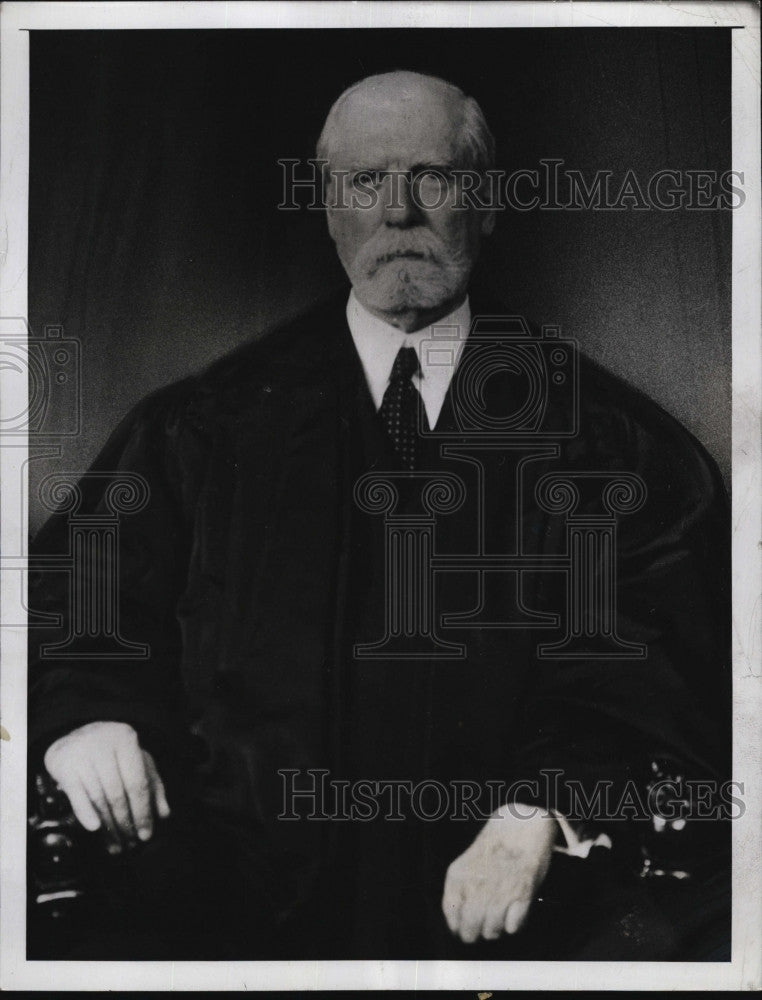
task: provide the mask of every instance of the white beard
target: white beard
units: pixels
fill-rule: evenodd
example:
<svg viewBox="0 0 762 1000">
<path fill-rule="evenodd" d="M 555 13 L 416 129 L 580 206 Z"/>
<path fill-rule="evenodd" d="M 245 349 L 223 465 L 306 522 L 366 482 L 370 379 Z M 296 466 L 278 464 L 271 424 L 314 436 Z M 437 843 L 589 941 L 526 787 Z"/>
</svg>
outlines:
<svg viewBox="0 0 762 1000">
<path fill-rule="evenodd" d="M 393 312 L 408 309 L 433 309 L 456 296 L 467 282 L 468 268 L 460 261 L 448 261 L 442 264 L 411 258 L 400 258 L 382 264 L 371 274 L 366 273 L 357 277 L 354 284 L 360 298 L 373 308 Z"/>
</svg>

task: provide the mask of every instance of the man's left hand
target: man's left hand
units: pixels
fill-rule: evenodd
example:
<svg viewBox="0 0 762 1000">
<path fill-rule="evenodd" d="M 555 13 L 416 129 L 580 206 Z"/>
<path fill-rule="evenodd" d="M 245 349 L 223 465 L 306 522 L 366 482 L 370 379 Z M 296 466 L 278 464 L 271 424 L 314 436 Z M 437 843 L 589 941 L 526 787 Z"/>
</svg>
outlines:
<svg viewBox="0 0 762 1000">
<path fill-rule="evenodd" d="M 525 923 L 535 891 L 547 874 L 558 829 L 555 819 L 544 810 L 519 804 L 502 807 L 493 814 L 469 848 L 448 867 L 441 906 L 451 931 L 467 943 L 473 943 L 480 935 L 487 940 L 496 940 L 502 932 L 515 934 Z"/>
</svg>

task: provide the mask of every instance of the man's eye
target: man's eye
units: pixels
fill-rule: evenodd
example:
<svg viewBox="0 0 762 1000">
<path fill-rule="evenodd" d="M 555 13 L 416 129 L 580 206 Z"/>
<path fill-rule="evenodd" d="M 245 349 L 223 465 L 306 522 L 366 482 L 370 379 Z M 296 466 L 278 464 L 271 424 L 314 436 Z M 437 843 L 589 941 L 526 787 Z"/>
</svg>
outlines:
<svg viewBox="0 0 762 1000">
<path fill-rule="evenodd" d="M 440 167 L 429 167 L 416 172 L 414 176 L 415 182 L 430 185 L 439 184 L 445 186 L 449 186 L 454 178 L 450 168 Z"/>
<path fill-rule="evenodd" d="M 358 187 L 378 187 L 382 184 L 384 177 L 384 172 L 377 170 L 366 170 L 357 172 L 353 175 L 352 180 L 353 186 Z"/>
</svg>

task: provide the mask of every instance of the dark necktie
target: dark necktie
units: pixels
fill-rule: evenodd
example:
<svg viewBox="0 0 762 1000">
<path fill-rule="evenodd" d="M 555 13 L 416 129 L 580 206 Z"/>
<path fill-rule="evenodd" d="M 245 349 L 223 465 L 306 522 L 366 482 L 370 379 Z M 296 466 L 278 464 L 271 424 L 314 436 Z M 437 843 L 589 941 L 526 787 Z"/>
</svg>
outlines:
<svg viewBox="0 0 762 1000">
<path fill-rule="evenodd" d="M 411 347 L 401 347 L 396 357 L 386 391 L 379 411 L 392 444 L 403 465 L 410 470 L 414 470 L 417 466 L 420 453 L 420 432 L 430 430 L 419 392 L 411 380 L 412 374 L 420 374 L 420 366 L 415 349 Z"/>
</svg>

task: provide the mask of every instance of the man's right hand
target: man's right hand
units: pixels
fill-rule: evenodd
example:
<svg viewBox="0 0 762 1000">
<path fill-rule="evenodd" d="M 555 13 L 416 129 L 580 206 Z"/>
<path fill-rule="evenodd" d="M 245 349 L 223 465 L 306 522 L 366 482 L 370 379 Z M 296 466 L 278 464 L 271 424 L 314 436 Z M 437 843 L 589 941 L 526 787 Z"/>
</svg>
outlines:
<svg viewBox="0 0 762 1000">
<path fill-rule="evenodd" d="M 128 724 L 117 722 L 94 722 L 81 727 L 54 742 L 47 750 L 44 759 L 45 768 L 67 796 L 77 819 L 88 830 L 104 829 L 108 836 L 108 850 L 115 854 L 139 840 L 148 841 L 153 834 L 156 818 L 167 818 L 170 813 L 163 784 L 151 755 L 140 747 L 137 732 Z"/>
</svg>

